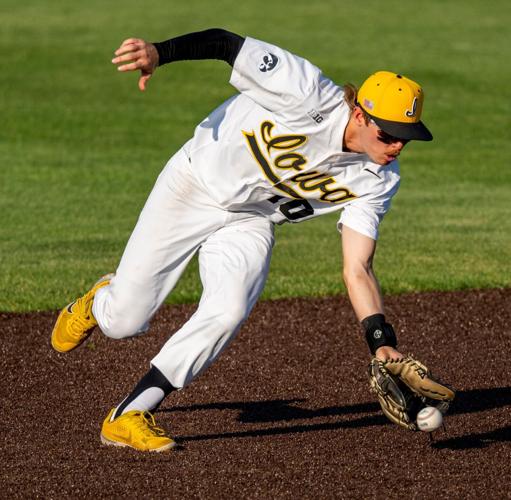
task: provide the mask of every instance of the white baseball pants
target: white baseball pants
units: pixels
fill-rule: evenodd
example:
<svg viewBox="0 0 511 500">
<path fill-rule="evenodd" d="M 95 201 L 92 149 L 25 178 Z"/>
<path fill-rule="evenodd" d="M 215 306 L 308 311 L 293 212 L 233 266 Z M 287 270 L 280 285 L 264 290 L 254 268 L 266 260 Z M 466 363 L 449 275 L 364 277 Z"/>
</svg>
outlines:
<svg viewBox="0 0 511 500">
<path fill-rule="evenodd" d="M 175 285 L 194 254 L 199 250 L 199 268 L 203 291 L 196 313 L 166 343 L 151 363 L 160 370 L 174 387 L 183 388 L 212 363 L 233 338 L 255 304 L 264 286 L 268 272 L 274 239 L 273 224 L 266 217 L 253 213 L 233 213 L 219 207 L 197 183 L 188 158 L 182 150 L 171 158 L 157 180 L 129 240 L 115 275 L 110 284 L 97 291 L 93 305 L 93 313 L 104 335 L 117 339 L 130 337 L 146 330 L 151 319 Z"/>
</svg>

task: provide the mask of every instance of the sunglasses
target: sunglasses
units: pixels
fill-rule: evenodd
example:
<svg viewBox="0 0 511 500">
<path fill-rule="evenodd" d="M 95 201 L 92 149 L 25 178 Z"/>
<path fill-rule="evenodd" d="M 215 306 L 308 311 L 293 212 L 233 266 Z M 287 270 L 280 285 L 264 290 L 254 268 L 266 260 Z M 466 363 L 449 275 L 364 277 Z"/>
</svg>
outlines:
<svg viewBox="0 0 511 500">
<path fill-rule="evenodd" d="M 410 141 L 409 140 L 398 138 L 389 134 L 388 134 L 378 127 L 378 126 L 373 119 L 370 119 L 370 122 L 375 125 L 378 129 L 377 136 L 378 140 L 386 144 L 390 144 L 398 142 L 400 142 L 404 145 L 408 143 Z"/>
<path fill-rule="evenodd" d="M 378 140 L 386 144 L 390 144 L 398 142 L 400 142 L 404 145 L 408 143 L 410 141 L 406 139 L 401 139 L 388 134 L 382 130 L 380 129 L 379 128 L 378 135 Z"/>
</svg>

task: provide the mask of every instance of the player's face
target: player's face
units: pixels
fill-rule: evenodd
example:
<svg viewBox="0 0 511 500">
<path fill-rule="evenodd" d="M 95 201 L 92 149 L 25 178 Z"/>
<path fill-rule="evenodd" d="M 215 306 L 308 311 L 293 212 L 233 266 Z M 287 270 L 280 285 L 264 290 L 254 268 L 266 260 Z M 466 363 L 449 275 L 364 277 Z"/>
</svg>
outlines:
<svg viewBox="0 0 511 500">
<path fill-rule="evenodd" d="M 374 121 L 370 120 L 363 132 L 363 138 L 365 149 L 365 153 L 376 163 L 383 165 L 390 163 L 396 159 L 408 141 L 394 137 L 386 133 L 378 127 Z"/>
<path fill-rule="evenodd" d="M 373 120 L 369 120 L 369 123 L 363 122 L 360 131 L 360 139 L 363 152 L 367 154 L 371 160 L 380 165 L 385 165 L 396 159 L 404 148 L 408 141 L 389 135 L 379 128 Z"/>
</svg>

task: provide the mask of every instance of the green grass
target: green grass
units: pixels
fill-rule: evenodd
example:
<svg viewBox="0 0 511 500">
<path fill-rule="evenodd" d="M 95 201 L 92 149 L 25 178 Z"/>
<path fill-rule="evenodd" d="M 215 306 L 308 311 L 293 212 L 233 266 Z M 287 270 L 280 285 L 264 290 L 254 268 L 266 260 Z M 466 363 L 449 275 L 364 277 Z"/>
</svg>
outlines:
<svg viewBox="0 0 511 500">
<path fill-rule="evenodd" d="M 114 269 L 143 204 L 162 166 L 176 149 L 192 135 L 195 124 L 235 91 L 228 85 L 229 67 L 224 63 L 211 61 L 180 63 L 158 70 L 144 95 L 136 89 L 136 75 L 119 75 L 110 63 L 113 51 L 125 37 L 138 36 L 155 41 L 216 25 L 278 44 L 313 61 L 336 81 L 360 84 L 371 71 L 388 68 L 412 76 L 424 85 L 426 92 L 424 119 L 436 137 L 432 144 L 412 143 L 402 156 L 402 186 L 383 225 L 375 266 L 385 293 L 412 291 L 511 286 L 511 162 L 509 134 L 511 110 L 508 85 L 511 80 L 509 32 L 511 8 L 506 0 L 485 3 L 478 0 L 431 1 L 411 4 L 400 0 L 355 2 L 259 1 L 120 2 L 4 1 L 0 7 L 2 57 L 0 61 L 0 108 L 3 126 L 0 135 L 0 267 L 0 311 L 55 309 L 88 287 L 102 273 Z M 337 293 L 344 290 L 340 276 L 340 249 L 335 217 L 329 216 L 298 225 L 279 227 L 271 273 L 263 298 Z M 171 301 L 196 301 L 201 293 L 194 263 L 172 296 Z"/>
</svg>

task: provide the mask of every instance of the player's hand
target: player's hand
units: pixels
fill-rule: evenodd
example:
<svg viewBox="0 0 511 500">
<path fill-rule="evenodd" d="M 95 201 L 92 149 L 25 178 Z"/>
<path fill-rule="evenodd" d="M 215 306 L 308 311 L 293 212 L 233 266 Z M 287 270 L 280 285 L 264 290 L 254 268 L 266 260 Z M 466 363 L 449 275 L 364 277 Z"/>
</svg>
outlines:
<svg viewBox="0 0 511 500">
<path fill-rule="evenodd" d="M 118 71 L 124 72 L 140 70 L 141 74 L 138 84 L 140 90 L 145 91 L 147 82 L 151 77 L 158 65 L 159 57 L 157 50 L 153 44 L 137 38 L 129 38 L 123 42 L 119 48 L 115 52 L 115 56 L 111 62 L 118 65 Z"/>
<path fill-rule="evenodd" d="M 376 358 L 380 360 L 381 361 L 385 361 L 389 359 L 399 359 L 405 357 L 401 353 L 394 348 L 390 346 L 383 346 L 379 348 L 378 348 L 375 353 Z"/>
</svg>

